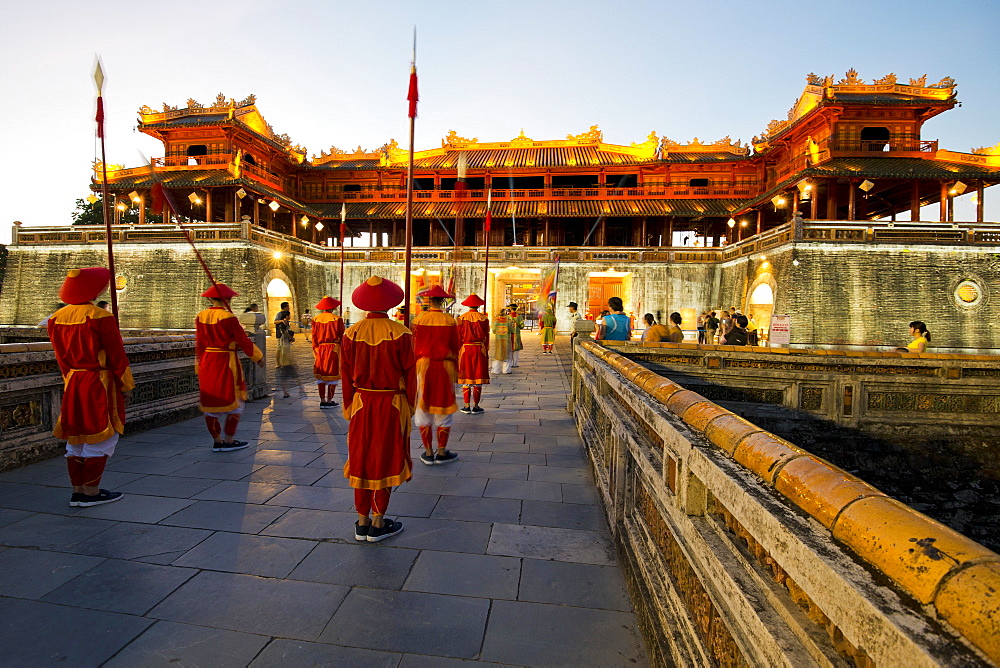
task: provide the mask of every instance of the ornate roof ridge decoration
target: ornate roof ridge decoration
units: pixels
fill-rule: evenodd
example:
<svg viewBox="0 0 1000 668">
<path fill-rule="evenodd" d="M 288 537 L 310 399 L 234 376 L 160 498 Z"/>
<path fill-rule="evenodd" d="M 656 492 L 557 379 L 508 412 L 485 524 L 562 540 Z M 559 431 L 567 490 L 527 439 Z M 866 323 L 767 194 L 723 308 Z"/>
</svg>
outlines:
<svg viewBox="0 0 1000 668">
<path fill-rule="evenodd" d="M 580 144 L 591 143 L 597 144 L 603 143 L 603 133 L 596 124 L 591 126 L 587 131 L 576 135 L 571 134 L 567 134 L 566 139 L 575 141 Z"/>
<path fill-rule="evenodd" d="M 445 138 L 442 139 L 442 148 L 450 147 L 451 148 L 465 148 L 472 144 L 477 144 L 479 141 L 478 137 L 474 137 L 470 139 L 459 136 L 455 130 L 449 130 Z"/>
<path fill-rule="evenodd" d="M 1000 156 L 1000 143 L 990 147 L 983 147 L 975 148 L 970 151 L 971 153 L 976 155 L 995 156 Z"/>
<path fill-rule="evenodd" d="M 750 146 L 743 146 L 741 140 L 733 141 L 728 135 L 723 138 L 711 143 L 703 143 L 696 137 L 686 144 L 682 144 L 664 136 L 660 142 L 661 152 L 665 155 L 669 153 L 730 153 L 736 155 L 748 155 Z M 655 133 L 651 133 L 650 138 L 655 137 Z"/>
<path fill-rule="evenodd" d="M 329 151 L 322 149 L 319 156 L 313 155 L 312 160 L 313 165 L 320 165 L 338 161 L 375 159 L 379 160 L 380 165 L 385 166 L 391 163 L 407 159 L 408 152 L 400 147 L 396 139 L 390 139 L 387 143 L 369 152 L 359 145 L 354 151 L 346 151 L 331 145 Z"/>
<path fill-rule="evenodd" d="M 531 146 L 534 144 L 534 140 L 526 136 L 522 127 L 518 136 L 510 140 L 510 144 L 513 146 Z"/>
</svg>

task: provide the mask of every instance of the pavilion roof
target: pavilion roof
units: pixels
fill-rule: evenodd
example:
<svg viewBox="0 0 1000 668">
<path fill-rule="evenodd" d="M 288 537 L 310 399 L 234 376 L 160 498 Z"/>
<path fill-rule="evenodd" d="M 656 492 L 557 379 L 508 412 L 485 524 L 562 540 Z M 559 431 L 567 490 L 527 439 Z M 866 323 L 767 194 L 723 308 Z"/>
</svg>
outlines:
<svg viewBox="0 0 1000 668">
<path fill-rule="evenodd" d="M 836 158 L 804 170 L 799 178 L 803 176 L 827 176 L 867 178 L 938 178 L 942 179 L 979 178 L 1000 178 L 1000 167 L 958 163 L 932 159 L 915 158 L 861 157 Z"/>
</svg>

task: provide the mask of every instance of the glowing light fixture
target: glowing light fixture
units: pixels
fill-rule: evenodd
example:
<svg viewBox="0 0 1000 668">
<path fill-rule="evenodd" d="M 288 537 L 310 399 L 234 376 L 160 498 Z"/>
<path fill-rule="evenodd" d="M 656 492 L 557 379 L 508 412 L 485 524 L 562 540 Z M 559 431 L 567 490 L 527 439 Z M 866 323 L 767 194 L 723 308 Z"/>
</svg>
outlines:
<svg viewBox="0 0 1000 668">
<path fill-rule="evenodd" d="M 119 202 L 116 206 L 116 208 L 120 211 L 124 211 L 128 209 L 127 205 L 122 202 Z"/>
<path fill-rule="evenodd" d="M 241 199 L 242 199 L 248 196 L 247 195 L 246 191 L 242 188 L 240 188 L 237 192 L 236 190 L 236 195 Z"/>
<path fill-rule="evenodd" d="M 873 188 L 875 184 L 871 181 L 867 179 L 857 186 L 862 190 L 867 193 Z"/>
<path fill-rule="evenodd" d="M 727 224 L 729 228 L 733 228 L 735 227 L 736 223 L 735 219 L 731 218 L 727 221 Z"/>
<path fill-rule="evenodd" d="M 140 196 L 137 191 L 132 191 L 128 195 L 132 202 L 137 203 L 141 200 Z"/>
<path fill-rule="evenodd" d="M 957 181 L 949 192 L 953 195 L 960 195 L 964 193 L 967 189 L 967 185 L 960 181 Z"/>
<path fill-rule="evenodd" d="M 99 199 L 98 197 L 93 194 L 90 194 L 86 199 L 91 205 L 95 204 Z"/>
<path fill-rule="evenodd" d="M 325 228 L 324 227 L 323 223 L 320 221 L 316 223 L 315 228 L 317 231 L 321 231 Z"/>
<path fill-rule="evenodd" d="M 276 201 L 272 200 L 268 206 L 272 211 L 277 212 L 277 211 L 280 207 L 280 206 Z"/>
<path fill-rule="evenodd" d="M 196 192 L 192 192 L 188 197 L 188 198 L 192 205 L 199 205 L 203 202 Z"/>
<path fill-rule="evenodd" d="M 273 257 L 275 260 L 279 260 L 282 258 L 283 254 L 279 251 L 274 251 L 273 253 Z"/>
<path fill-rule="evenodd" d="M 744 220 L 741 220 L 739 224 L 740 224 L 741 227 L 745 227 L 748 226 L 748 221 Z"/>
<path fill-rule="evenodd" d="M 303 215 L 300 222 L 303 227 L 304 227 L 308 226 L 309 220 L 308 216 Z"/>
<path fill-rule="evenodd" d="M 771 199 L 771 202 L 775 208 L 783 207 L 786 205 L 786 201 L 784 197 L 779 194 Z"/>
</svg>

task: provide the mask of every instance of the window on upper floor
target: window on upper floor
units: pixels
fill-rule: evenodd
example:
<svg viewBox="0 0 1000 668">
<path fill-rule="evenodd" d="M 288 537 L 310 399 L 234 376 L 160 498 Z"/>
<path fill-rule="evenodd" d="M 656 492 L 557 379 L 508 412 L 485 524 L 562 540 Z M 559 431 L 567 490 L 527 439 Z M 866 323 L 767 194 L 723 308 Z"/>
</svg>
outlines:
<svg viewBox="0 0 1000 668">
<path fill-rule="evenodd" d="M 614 188 L 629 188 L 637 186 L 637 174 L 620 174 L 618 175 L 605 175 L 605 185 Z"/>
<path fill-rule="evenodd" d="M 200 156 L 207 155 L 208 151 L 207 146 L 203 144 L 188 145 L 186 155 L 191 156 Z"/>
<path fill-rule="evenodd" d="M 873 151 L 884 151 L 889 150 L 890 130 L 885 127 L 866 127 L 861 130 L 860 137 L 862 146 L 862 150 Z"/>
<path fill-rule="evenodd" d="M 244 153 L 242 159 L 245 163 L 253 165 L 257 165 L 257 162 L 253 155 L 249 153 Z"/>
<path fill-rule="evenodd" d="M 708 188 L 710 184 L 709 179 L 705 178 L 694 178 L 689 180 L 689 187 L 694 188 Z"/>
</svg>

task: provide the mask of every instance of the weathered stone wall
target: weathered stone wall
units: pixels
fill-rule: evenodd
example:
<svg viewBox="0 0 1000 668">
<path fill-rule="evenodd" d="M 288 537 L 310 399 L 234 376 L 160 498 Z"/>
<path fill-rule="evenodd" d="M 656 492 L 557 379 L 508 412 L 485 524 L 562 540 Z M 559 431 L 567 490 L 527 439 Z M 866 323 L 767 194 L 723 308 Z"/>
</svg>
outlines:
<svg viewBox="0 0 1000 668">
<path fill-rule="evenodd" d="M 663 665 L 837 665 L 876 666 L 987 665 L 1000 659 L 1000 603 L 993 592 L 1000 588 L 1000 556 L 890 498 L 847 473 L 618 354 L 587 340 L 575 347 L 572 408 L 588 452 L 653 658 Z"/>
<path fill-rule="evenodd" d="M 791 315 L 791 342 L 798 345 L 842 343 L 904 346 L 909 343 L 908 322 L 918 320 L 925 322 L 932 336 L 932 347 L 984 349 L 1000 349 L 1000 295 L 992 294 L 1000 283 L 1000 255 L 995 247 L 912 246 L 881 244 L 836 244 L 825 242 L 799 241 L 762 254 L 758 253 L 721 264 L 718 300 L 724 308 L 735 305 L 746 312 L 750 287 L 758 277 L 773 278 L 775 293 L 774 313 Z M 966 304 L 956 297 L 956 288 L 964 281 L 973 280 L 983 293 L 978 304 Z"/>
</svg>

